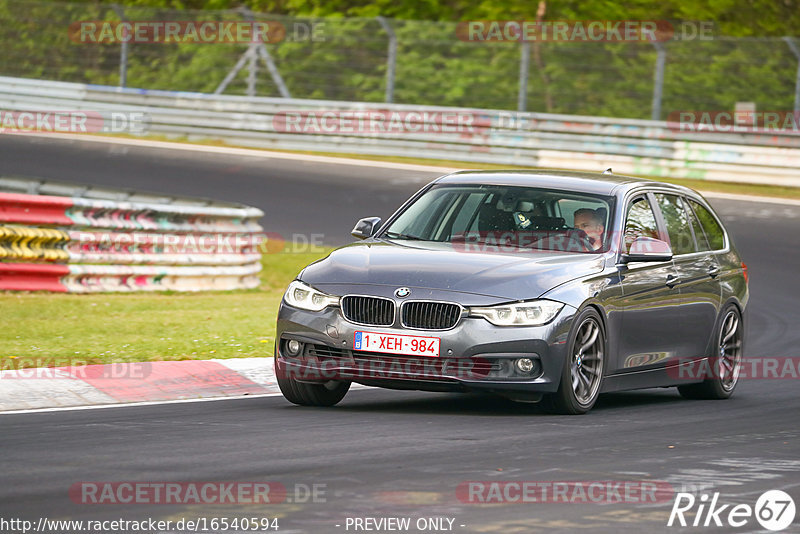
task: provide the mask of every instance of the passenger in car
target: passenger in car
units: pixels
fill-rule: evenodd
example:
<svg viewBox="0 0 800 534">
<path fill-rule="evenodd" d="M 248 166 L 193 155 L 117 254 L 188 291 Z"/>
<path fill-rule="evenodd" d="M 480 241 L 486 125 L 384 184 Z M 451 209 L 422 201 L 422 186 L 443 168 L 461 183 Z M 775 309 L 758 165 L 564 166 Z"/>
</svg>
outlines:
<svg viewBox="0 0 800 534">
<path fill-rule="evenodd" d="M 587 208 L 582 208 L 574 211 L 574 228 L 582 230 L 587 234 L 594 250 L 602 249 L 603 243 L 603 235 L 605 231 L 605 223 L 604 210 L 601 208 L 596 210 Z"/>
</svg>

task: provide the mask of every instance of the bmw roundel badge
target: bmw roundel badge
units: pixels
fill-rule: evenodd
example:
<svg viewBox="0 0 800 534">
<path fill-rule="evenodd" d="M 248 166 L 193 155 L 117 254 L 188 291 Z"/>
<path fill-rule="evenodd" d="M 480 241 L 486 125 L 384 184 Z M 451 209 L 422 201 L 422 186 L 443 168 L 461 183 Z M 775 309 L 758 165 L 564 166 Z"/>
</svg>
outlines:
<svg viewBox="0 0 800 534">
<path fill-rule="evenodd" d="M 411 291 L 409 288 L 405 287 L 401 287 L 401 288 L 396 289 L 394 293 L 396 297 L 400 298 L 404 298 L 410 295 Z"/>
</svg>

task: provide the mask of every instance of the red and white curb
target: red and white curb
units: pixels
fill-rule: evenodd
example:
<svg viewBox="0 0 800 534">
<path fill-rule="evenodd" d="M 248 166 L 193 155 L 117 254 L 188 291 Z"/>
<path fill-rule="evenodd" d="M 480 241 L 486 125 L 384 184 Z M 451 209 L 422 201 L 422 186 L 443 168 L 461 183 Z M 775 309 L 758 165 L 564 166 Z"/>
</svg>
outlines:
<svg viewBox="0 0 800 534">
<path fill-rule="evenodd" d="M 280 395 L 275 377 L 273 358 L 253 358 L 177 361 L 141 362 L 54 368 L 37 368 L 0 371 L 0 412 L 116 405 L 216 399 L 247 396 Z"/>
</svg>

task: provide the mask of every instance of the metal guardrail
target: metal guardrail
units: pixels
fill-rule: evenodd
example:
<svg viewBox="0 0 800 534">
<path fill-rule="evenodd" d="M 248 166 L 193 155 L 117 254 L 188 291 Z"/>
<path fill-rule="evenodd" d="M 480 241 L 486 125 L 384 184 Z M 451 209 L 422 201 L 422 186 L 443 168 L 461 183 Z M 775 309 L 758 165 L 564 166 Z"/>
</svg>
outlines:
<svg viewBox="0 0 800 534">
<path fill-rule="evenodd" d="M 0 290 L 39 290 L 84 293 L 114 291 L 172 291 L 225 290 L 258 287 L 262 246 L 265 238 L 257 221 L 263 214 L 259 209 L 244 206 L 183 198 L 163 197 L 119 190 L 13 178 L 0 178 Z"/>
<path fill-rule="evenodd" d="M 236 145 L 262 148 L 414 157 L 594 171 L 609 167 L 622 174 L 755 183 L 800 187 L 800 134 L 798 130 L 734 133 L 684 131 L 665 121 L 528 113 L 460 108 L 216 95 L 121 88 L 14 78 L 0 77 L 0 109 L 36 111 L 71 110 L 88 112 L 108 123 L 114 113 L 139 113 L 145 119 L 125 132 L 137 134 L 154 134 L 192 139 L 217 139 Z M 419 114 L 422 127 L 440 119 L 423 118 L 448 113 L 469 116 L 470 127 L 449 133 L 432 128 L 390 134 L 371 130 L 294 132 L 279 127 L 287 112 L 320 113 L 333 112 L 400 114 L 406 118 L 412 113 Z"/>
</svg>

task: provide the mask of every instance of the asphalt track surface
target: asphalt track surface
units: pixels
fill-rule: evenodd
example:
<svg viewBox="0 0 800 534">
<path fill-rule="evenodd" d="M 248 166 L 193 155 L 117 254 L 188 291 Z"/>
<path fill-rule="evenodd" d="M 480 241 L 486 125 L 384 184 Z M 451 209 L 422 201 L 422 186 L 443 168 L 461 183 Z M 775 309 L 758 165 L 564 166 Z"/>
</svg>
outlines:
<svg viewBox="0 0 800 534">
<path fill-rule="evenodd" d="M 464 481 L 660 481 L 708 495 L 720 492 L 719 502 L 753 504 L 763 491 L 782 488 L 800 505 L 800 379 L 743 380 L 729 401 L 685 401 L 672 388 L 604 395 L 590 414 L 578 417 L 547 416 L 536 407 L 480 396 L 370 390 L 352 391 L 336 409 L 295 408 L 280 397 L 0 416 L 0 518 L 97 519 L 280 517 L 280 532 L 346 533 L 346 518 L 394 517 L 454 519 L 452 532 L 727 532 L 731 527 L 698 529 L 666 527 L 673 500 L 643 504 L 548 503 L 468 504 L 456 498 L 456 488 Z M 385 216 L 435 174 L 353 166 L 222 156 L 49 139 L 0 136 L 0 174 L 67 180 L 242 201 L 265 210 L 264 229 L 285 234 L 324 234 L 326 243 L 346 243 L 355 218 L 370 215 Z M 800 264 L 800 206 L 713 200 L 749 267 L 752 300 L 748 312 L 747 357 L 800 356 L 797 272 Z M 174 482 L 179 481 L 276 481 L 286 486 L 324 484 L 326 494 L 313 501 L 264 505 L 85 505 L 72 502 L 67 490 L 80 481 Z M 752 519 L 737 532 L 759 531 L 759 525 Z M 787 532 L 800 532 L 799 516 Z"/>
</svg>

